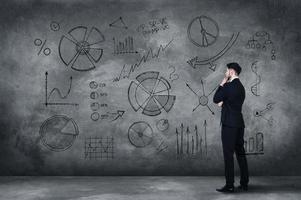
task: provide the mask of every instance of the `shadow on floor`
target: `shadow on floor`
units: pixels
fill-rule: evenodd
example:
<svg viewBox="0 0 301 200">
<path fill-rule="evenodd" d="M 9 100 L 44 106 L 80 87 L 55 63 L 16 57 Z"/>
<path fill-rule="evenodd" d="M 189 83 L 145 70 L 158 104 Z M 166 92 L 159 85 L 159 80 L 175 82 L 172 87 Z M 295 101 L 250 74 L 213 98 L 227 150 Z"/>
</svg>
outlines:
<svg viewBox="0 0 301 200">
<path fill-rule="evenodd" d="M 248 191 L 243 191 L 236 189 L 236 192 L 239 193 L 279 193 L 288 192 L 301 193 L 301 189 L 300 185 L 291 184 L 287 184 L 283 185 L 284 184 L 280 185 L 249 185 Z"/>
</svg>

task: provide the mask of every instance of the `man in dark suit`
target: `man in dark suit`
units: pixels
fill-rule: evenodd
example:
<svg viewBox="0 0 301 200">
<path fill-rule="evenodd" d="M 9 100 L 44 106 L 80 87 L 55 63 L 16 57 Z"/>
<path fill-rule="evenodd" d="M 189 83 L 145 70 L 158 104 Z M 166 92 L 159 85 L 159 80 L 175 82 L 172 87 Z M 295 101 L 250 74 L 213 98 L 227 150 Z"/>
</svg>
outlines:
<svg viewBox="0 0 301 200">
<path fill-rule="evenodd" d="M 225 170 L 226 185 L 216 191 L 221 192 L 234 192 L 234 162 L 233 155 L 235 151 L 237 160 L 239 165 L 240 171 L 240 185 L 238 188 L 242 190 L 248 190 L 248 184 L 249 180 L 248 169 L 244 146 L 244 130 L 245 126 L 243 117 L 242 112 L 242 107 L 245 97 L 245 91 L 244 87 L 240 81 L 238 76 L 241 71 L 241 67 L 236 63 L 228 63 L 227 66 L 227 70 L 225 76 L 217 90 L 213 98 L 213 102 L 217 104 L 222 107 L 221 116 L 221 121 L 222 129 L 221 134 L 223 150 Z"/>
</svg>

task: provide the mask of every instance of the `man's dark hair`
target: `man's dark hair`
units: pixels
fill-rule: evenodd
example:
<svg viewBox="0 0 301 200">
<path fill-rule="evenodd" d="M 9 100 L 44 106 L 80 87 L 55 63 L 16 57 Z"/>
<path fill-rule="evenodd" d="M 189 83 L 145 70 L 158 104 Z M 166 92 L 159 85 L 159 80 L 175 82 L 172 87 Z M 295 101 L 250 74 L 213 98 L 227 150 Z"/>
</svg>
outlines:
<svg viewBox="0 0 301 200">
<path fill-rule="evenodd" d="M 241 70 L 241 68 L 239 64 L 234 62 L 232 63 L 228 63 L 227 66 L 228 69 L 234 69 L 238 76 L 240 74 Z"/>
</svg>

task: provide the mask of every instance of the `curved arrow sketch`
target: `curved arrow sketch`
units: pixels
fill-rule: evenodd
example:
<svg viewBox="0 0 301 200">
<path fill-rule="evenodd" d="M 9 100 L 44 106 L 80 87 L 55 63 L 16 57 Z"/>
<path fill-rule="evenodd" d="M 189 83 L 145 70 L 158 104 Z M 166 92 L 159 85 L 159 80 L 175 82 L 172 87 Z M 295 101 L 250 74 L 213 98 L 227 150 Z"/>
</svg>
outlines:
<svg viewBox="0 0 301 200">
<path fill-rule="evenodd" d="M 202 60 L 199 60 L 198 57 L 195 57 L 187 61 L 188 64 L 194 68 L 196 68 L 197 65 L 208 65 L 209 63 L 210 67 L 209 68 L 213 71 L 215 71 L 216 67 L 217 66 L 212 63 L 217 60 L 221 57 L 233 46 L 237 39 L 240 33 L 238 31 L 237 33 L 233 33 L 230 39 L 222 50 L 215 55 L 210 58 Z"/>
</svg>

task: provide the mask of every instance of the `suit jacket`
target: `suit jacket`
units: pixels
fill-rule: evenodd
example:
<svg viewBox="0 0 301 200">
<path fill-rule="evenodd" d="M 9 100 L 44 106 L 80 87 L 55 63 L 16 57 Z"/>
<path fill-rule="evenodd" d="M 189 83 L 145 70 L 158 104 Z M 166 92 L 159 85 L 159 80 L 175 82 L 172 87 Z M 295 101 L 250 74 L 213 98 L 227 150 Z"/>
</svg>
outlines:
<svg viewBox="0 0 301 200">
<path fill-rule="evenodd" d="M 244 102 L 245 98 L 245 91 L 244 87 L 240 81 L 239 78 L 235 78 L 237 79 L 234 79 L 230 82 L 226 83 L 222 86 L 219 86 L 213 98 L 213 102 L 217 104 L 218 103 L 222 101 L 223 101 L 222 109 L 221 114 L 221 123 L 224 125 L 231 127 L 245 127 L 245 125 L 242 113 L 242 106 Z"/>
</svg>

